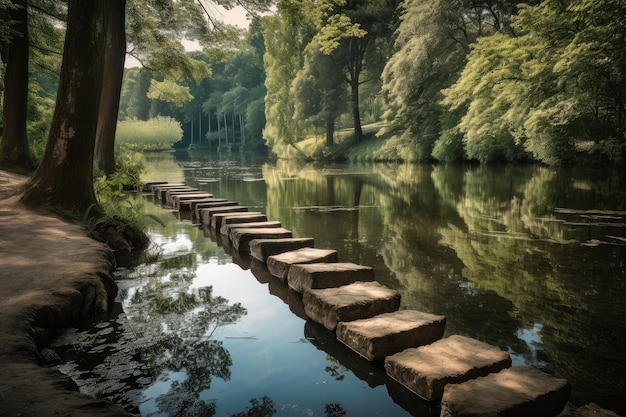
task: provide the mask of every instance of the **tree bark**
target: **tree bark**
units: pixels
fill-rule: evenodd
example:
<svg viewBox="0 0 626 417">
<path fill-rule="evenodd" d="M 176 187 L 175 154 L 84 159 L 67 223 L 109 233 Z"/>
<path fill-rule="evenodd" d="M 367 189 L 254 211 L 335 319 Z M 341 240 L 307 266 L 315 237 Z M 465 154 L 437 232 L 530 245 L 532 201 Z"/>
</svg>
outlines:
<svg viewBox="0 0 626 417">
<path fill-rule="evenodd" d="M 125 14 L 126 6 L 126 0 L 109 0 L 105 9 L 106 43 L 104 62 L 105 67 L 104 74 L 105 80 L 102 87 L 102 93 L 96 135 L 95 162 L 97 167 L 108 176 L 115 172 L 115 139 L 124 69 L 126 49 Z"/>
<path fill-rule="evenodd" d="M 326 120 L 326 147 L 330 147 L 334 145 L 334 125 L 335 121 L 333 116 L 329 115 L 327 115 Z"/>
<path fill-rule="evenodd" d="M 30 153 L 26 127 L 27 123 L 29 55 L 28 12 L 28 0 L 16 0 L 12 2 L 20 7 L 10 11 L 9 18 L 17 22 L 15 28 L 21 35 L 15 36 L 2 52 L 2 58 L 6 65 L 4 77 L 4 89 L 3 124 L 2 137 L 0 141 L 0 165 L 32 171 L 34 166 Z"/>
<path fill-rule="evenodd" d="M 69 0 L 67 26 L 57 99 L 46 147 L 41 163 L 34 175 L 28 183 L 21 199 L 25 204 L 38 207 L 45 206 L 77 215 L 89 214 L 89 218 L 100 214 L 100 209 L 93 189 L 93 158 L 98 117 L 104 73 L 105 25 L 104 15 L 108 0 Z"/>
</svg>

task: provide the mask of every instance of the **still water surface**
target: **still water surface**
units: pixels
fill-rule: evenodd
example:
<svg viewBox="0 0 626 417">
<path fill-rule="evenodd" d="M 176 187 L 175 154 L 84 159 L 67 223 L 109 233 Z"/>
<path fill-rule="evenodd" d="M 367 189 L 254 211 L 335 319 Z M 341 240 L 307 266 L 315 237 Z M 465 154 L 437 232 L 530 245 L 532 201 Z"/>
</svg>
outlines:
<svg viewBox="0 0 626 417">
<path fill-rule="evenodd" d="M 337 249 L 340 261 L 373 266 L 378 281 L 402 293 L 402 307 L 447 316 L 446 336 L 459 333 L 509 350 L 515 364 L 528 364 L 569 380 L 573 387 L 571 402 L 578 406 L 592 401 L 624 415 L 626 387 L 626 186 L 625 176 L 551 169 L 537 166 L 469 167 L 381 164 L 325 166 L 267 163 L 248 157 L 216 160 L 200 153 L 152 154 L 147 179 L 179 181 L 266 213 L 269 220 L 278 220 L 297 237 L 313 237 L 317 248 Z M 197 226 L 191 216 L 168 212 L 148 202 L 146 211 L 161 221 L 149 223 L 153 244 L 146 255 L 118 273 L 120 313 L 112 320 L 128 338 L 128 345 L 108 353 L 103 373 L 113 373 L 106 388 L 89 388 L 105 396 L 108 391 L 124 391 L 143 416 L 201 415 L 206 416 L 436 416 L 438 411 L 387 379 L 381 367 L 367 363 L 335 340 L 333 334 L 305 319 L 299 296 L 269 275 L 263 266 L 231 251 L 220 238 Z M 97 347 L 106 335 L 75 332 Z M 63 370 L 75 374 L 80 365 L 68 361 Z M 92 386 L 105 378 L 90 373 Z M 106 323 L 100 325 L 103 333 L 113 332 Z M 121 366 L 126 372 L 111 372 Z"/>
</svg>

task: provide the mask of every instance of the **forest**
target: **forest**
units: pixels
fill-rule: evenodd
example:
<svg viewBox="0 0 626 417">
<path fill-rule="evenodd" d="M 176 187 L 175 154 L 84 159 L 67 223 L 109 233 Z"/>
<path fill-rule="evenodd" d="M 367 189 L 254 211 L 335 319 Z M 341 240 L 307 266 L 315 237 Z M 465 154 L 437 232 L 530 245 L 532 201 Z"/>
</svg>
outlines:
<svg viewBox="0 0 626 417">
<path fill-rule="evenodd" d="M 277 0 L 177 0 L 68 0 L 0 0 L 0 45 L 2 49 L 2 136 L 0 142 L 0 166 L 37 170 L 25 191 L 23 201 L 55 203 L 83 211 L 94 204 L 92 179 L 94 172 L 112 175 L 132 144 L 138 150 L 196 146 L 223 151 L 267 151 L 272 156 L 289 159 L 430 162 L 527 162 L 555 165 L 619 166 L 626 161 L 626 2 L 622 0 L 544 0 L 520 4 L 507 0 Z M 214 10 L 217 4 L 229 9 L 238 6 L 247 9 L 249 26 L 244 29 L 224 24 Z M 82 178 L 75 185 L 65 182 L 67 177 Z M 128 67 L 123 64 L 132 57 L 139 65 Z"/>
</svg>

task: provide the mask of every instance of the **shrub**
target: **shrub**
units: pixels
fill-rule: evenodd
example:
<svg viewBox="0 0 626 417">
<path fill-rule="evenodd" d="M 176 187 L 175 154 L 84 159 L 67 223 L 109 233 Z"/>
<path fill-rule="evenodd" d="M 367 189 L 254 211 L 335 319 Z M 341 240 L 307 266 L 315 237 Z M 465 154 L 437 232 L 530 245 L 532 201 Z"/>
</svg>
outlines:
<svg viewBox="0 0 626 417">
<path fill-rule="evenodd" d="M 130 119 L 118 122 L 116 137 L 116 146 L 132 145 L 139 151 L 149 151 L 169 149 L 177 142 L 182 139 L 183 132 L 179 122 L 172 118 L 161 116 L 145 121 L 134 119 Z"/>
</svg>

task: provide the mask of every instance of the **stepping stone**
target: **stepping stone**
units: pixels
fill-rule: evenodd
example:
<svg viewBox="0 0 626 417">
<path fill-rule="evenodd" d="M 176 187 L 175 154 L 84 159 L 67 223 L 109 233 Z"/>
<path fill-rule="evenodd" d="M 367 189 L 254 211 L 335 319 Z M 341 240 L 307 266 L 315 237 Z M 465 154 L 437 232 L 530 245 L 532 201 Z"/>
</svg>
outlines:
<svg viewBox="0 0 626 417">
<path fill-rule="evenodd" d="M 228 201 L 227 199 L 221 198 L 216 198 L 213 197 L 209 198 L 204 198 L 188 200 L 184 200 L 180 201 L 180 210 L 195 211 L 196 206 L 201 203 L 219 203 Z"/>
<path fill-rule="evenodd" d="M 458 335 L 454 335 L 428 345 L 404 350 L 385 359 L 385 368 L 388 375 L 421 397 L 429 401 L 438 400 L 443 396 L 445 386 L 449 384 L 457 384 L 511 367 L 511 360 L 508 353 L 498 348 L 474 339 Z"/>
<path fill-rule="evenodd" d="M 233 206 L 223 206 L 203 208 L 200 209 L 201 217 L 203 224 L 211 224 L 211 218 L 214 214 L 223 213 L 246 212 L 248 211 L 248 207 L 235 205 Z"/>
<path fill-rule="evenodd" d="M 154 191 L 153 187 L 162 185 L 166 185 L 169 183 L 166 181 L 145 181 L 147 182 L 143 182 L 143 186 L 142 188 L 143 192 L 152 192 Z"/>
<path fill-rule="evenodd" d="M 163 190 L 161 199 L 162 203 L 169 205 L 173 205 L 173 199 L 172 201 L 173 196 L 182 194 L 193 193 L 197 193 L 199 190 L 196 188 L 187 187 L 189 188 L 179 189 L 173 189 Z"/>
<path fill-rule="evenodd" d="M 211 216 L 210 223 L 207 224 L 218 233 L 216 234 L 220 235 L 220 230 L 223 222 L 230 218 L 233 218 L 241 216 L 245 217 L 249 215 L 260 215 L 264 213 L 258 212 L 252 212 L 247 211 L 243 212 L 232 212 L 216 213 Z"/>
<path fill-rule="evenodd" d="M 173 197 L 173 206 L 180 211 L 181 207 L 181 202 L 191 200 L 202 198 L 212 198 L 214 194 L 203 192 L 197 193 L 189 193 L 177 195 Z"/>
<path fill-rule="evenodd" d="M 220 201 L 201 203 L 197 203 L 194 209 L 196 217 L 196 218 L 201 219 L 201 209 L 206 208 L 216 207 L 235 206 L 239 205 L 239 203 L 238 202 L 226 200 L 227 201 Z"/>
<path fill-rule="evenodd" d="M 168 184 L 167 186 L 158 186 L 153 188 L 154 190 L 154 196 L 158 201 L 162 201 L 164 199 L 166 191 L 175 189 L 179 190 L 192 188 L 183 184 L 179 184 L 173 185 Z"/>
<path fill-rule="evenodd" d="M 297 291 L 303 292 L 309 289 L 332 288 L 350 284 L 357 281 L 361 281 L 365 282 L 374 280 L 374 271 L 371 267 L 350 263 L 314 263 L 310 264 L 302 264 L 292 265 L 289 269 L 287 277 L 288 284 Z"/>
<path fill-rule="evenodd" d="M 240 251 L 249 252 L 249 241 L 253 239 L 264 238 L 268 239 L 275 238 L 281 238 L 292 237 L 292 233 L 291 231 L 281 227 L 275 227 L 271 228 L 241 228 L 233 229 L 230 234 L 230 239 L 234 248 Z"/>
<path fill-rule="evenodd" d="M 380 314 L 397 311 L 400 305 L 400 294 L 396 291 L 388 288 L 375 281 L 373 282 L 359 282 L 335 288 L 319 289 L 312 289 L 305 292 L 303 298 L 306 314 L 313 320 L 321 324 L 329 330 L 335 330 L 338 323 L 373 317 Z"/>
<path fill-rule="evenodd" d="M 239 228 L 253 228 L 257 229 L 262 228 L 277 228 L 282 227 L 281 222 L 277 221 L 265 221 L 242 223 L 237 222 L 233 223 L 229 223 L 225 224 L 222 220 L 222 225 L 220 229 L 220 233 L 226 236 L 230 236 L 231 230 Z M 235 221 L 238 218 L 234 218 Z"/>
<path fill-rule="evenodd" d="M 400 310 L 392 313 L 382 314 L 366 319 L 338 323 L 336 330 L 337 338 L 360 355 L 371 361 L 376 361 L 399 352 L 405 349 L 430 344 L 442 338 L 445 329 L 446 317 L 413 310 Z"/>
<path fill-rule="evenodd" d="M 621 417 L 616 413 L 612 411 L 604 409 L 593 402 L 588 404 L 580 407 L 575 410 L 571 416 L 572 417 Z"/>
<path fill-rule="evenodd" d="M 235 213 L 231 216 L 222 216 L 221 222 L 221 228 L 228 224 L 244 224 L 262 222 L 267 222 L 267 216 L 260 212 L 245 212 L 243 213 Z M 220 227 L 220 232 L 222 231 Z"/>
<path fill-rule="evenodd" d="M 450 384 L 445 387 L 441 405 L 441 415 L 459 417 L 468 416 L 524 416 L 551 417 L 559 415 L 565 406 L 569 396 L 571 388 L 567 380 L 554 377 L 529 366 L 516 366 L 479 378 L 458 384 Z"/>
<path fill-rule="evenodd" d="M 179 196 L 188 195 L 198 195 L 199 193 L 208 194 L 196 188 L 188 188 L 190 189 L 178 190 L 167 190 L 165 194 L 166 194 L 166 201 L 168 205 L 175 206 L 176 201 L 175 198 Z"/>
<path fill-rule="evenodd" d="M 286 252 L 268 257 L 267 262 L 268 268 L 273 275 L 281 279 L 286 280 L 290 266 L 295 264 L 312 263 L 332 262 L 333 263 L 338 261 L 338 254 L 336 250 L 311 248 L 306 247 L 297 250 Z"/>
<path fill-rule="evenodd" d="M 172 188 L 177 188 L 186 187 L 186 185 L 182 183 L 166 183 L 168 184 L 158 185 L 153 185 L 151 188 L 152 194 L 153 192 L 154 197 L 159 197 L 160 194 L 159 194 L 161 190 L 164 190 Z"/>
<path fill-rule="evenodd" d="M 269 256 L 275 255 L 308 247 L 314 247 L 314 238 L 285 238 L 283 239 L 253 239 L 249 244 L 251 255 L 256 259 L 265 263 Z"/>
</svg>

